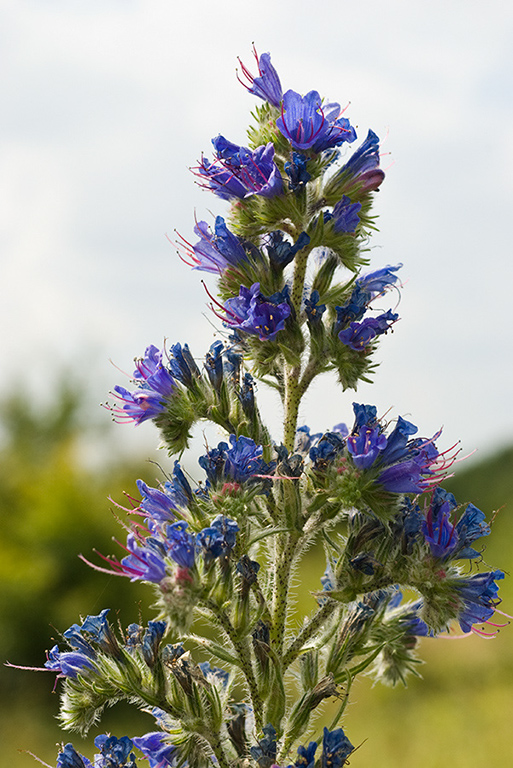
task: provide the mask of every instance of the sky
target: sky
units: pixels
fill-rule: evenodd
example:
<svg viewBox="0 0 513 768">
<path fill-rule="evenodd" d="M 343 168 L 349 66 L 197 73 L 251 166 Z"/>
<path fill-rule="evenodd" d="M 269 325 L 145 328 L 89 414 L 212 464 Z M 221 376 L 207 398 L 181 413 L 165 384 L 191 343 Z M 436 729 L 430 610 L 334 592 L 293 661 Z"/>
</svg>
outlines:
<svg viewBox="0 0 513 768">
<path fill-rule="evenodd" d="M 243 145 L 250 111 L 258 101 L 236 82 L 237 56 L 251 66 L 253 41 L 259 52 L 270 51 L 284 87 L 305 93 L 315 88 L 328 100 L 350 105 L 346 113 L 362 140 L 370 127 L 382 138 L 382 166 L 388 174 L 374 204 L 379 219 L 370 254 L 372 268 L 403 262 L 400 320 L 380 345 L 375 383 L 343 394 L 328 375 L 308 392 L 300 418 L 317 432 L 352 418 L 351 401 L 376 403 L 379 412 L 406 416 L 427 437 L 443 426 L 442 448 L 461 441 L 462 452 L 480 457 L 513 441 L 511 326 L 512 259 L 508 221 L 512 211 L 513 7 L 509 2 L 368 0 L 364 3 L 328 0 L 320 4 L 266 0 L 251 4 L 234 0 L 174 2 L 162 0 L 3 0 L 0 10 L 0 245 L 1 393 L 27 387 L 33 400 L 48 398 L 63 368 L 88 387 L 95 419 L 102 415 L 97 406 L 116 383 L 127 384 L 124 374 L 148 344 L 187 342 L 200 358 L 215 339 L 219 323 L 209 312 L 199 274 L 181 262 L 166 237 L 175 238 L 174 230 L 191 240 L 195 217 L 209 220 L 225 211 L 224 203 L 198 186 L 190 170 L 218 132 Z M 118 427 L 120 446 L 151 446 L 157 440 L 152 424 Z M 272 427 L 278 431 L 275 400 L 259 388 Z"/>
</svg>

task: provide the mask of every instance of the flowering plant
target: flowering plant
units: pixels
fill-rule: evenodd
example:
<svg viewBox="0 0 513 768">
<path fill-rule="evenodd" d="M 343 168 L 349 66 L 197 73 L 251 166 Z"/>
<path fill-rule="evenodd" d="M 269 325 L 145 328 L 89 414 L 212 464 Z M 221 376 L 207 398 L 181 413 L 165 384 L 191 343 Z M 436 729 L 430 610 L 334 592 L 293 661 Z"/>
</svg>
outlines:
<svg viewBox="0 0 513 768">
<path fill-rule="evenodd" d="M 385 176 L 380 166 L 379 139 L 372 130 L 352 153 L 346 146 L 357 141 L 356 131 L 337 104 L 325 101 L 316 90 L 303 95 L 283 88 L 268 54 L 256 55 L 257 75 L 242 64 L 241 82 L 264 103 L 256 108 L 246 148 L 217 135 L 212 161 L 203 155 L 195 171 L 202 186 L 230 204 L 228 221 L 218 215 L 214 223 L 196 222 L 194 244 L 181 237 L 182 260 L 218 280 L 211 306 L 221 325 L 219 336 L 199 366 L 187 344 L 175 343 L 165 350 L 150 345 L 136 364 L 131 388 L 115 386 L 112 410 L 117 421 L 154 423 L 170 456 L 180 457 L 189 444 L 193 425 L 202 420 L 218 425 L 226 437 L 198 459 L 205 479 L 192 484 L 178 460 L 156 488 L 137 480 L 139 496 L 127 511 L 125 557 L 107 556 L 93 568 L 147 584 L 155 602 L 155 620 L 114 630 L 107 609 L 63 631 L 67 651 L 55 644 L 44 666 L 62 679 L 61 721 L 63 728 L 85 732 L 97 723 L 104 708 L 124 699 L 150 713 L 156 729 L 142 736 L 97 735 L 93 763 L 66 743 L 58 753 L 57 768 L 134 768 L 142 760 L 152 767 L 340 768 L 355 749 L 341 725 L 353 681 L 363 672 L 392 685 L 416 672 L 418 637 L 443 635 L 458 623 L 462 633 L 494 634 L 498 625 L 490 621 L 499 603 L 497 584 L 504 572 L 477 570 L 480 554 L 474 543 L 491 532 L 483 513 L 472 504 L 460 504 L 441 485 L 458 451 L 439 451 L 440 431 L 428 438 L 416 437 L 417 427 L 402 417 L 388 422 L 373 405 L 354 403 L 352 422 L 315 435 L 297 422 L 301 401 L 312 382 L 324 372 L 335 371 L 343 389 L 355 389 L 373 373 L 375 348 L 400 318 L 388 297 L 399 291 L 398 265 L 368 270 L 365 245 L 375 224 L 370 205 Z M 300 627 L 291 609 L 294 599 L 292 584 L 307 550 L 324 551 L 319 585 Z M 276 389 L 283 405 L 283 436 L 273 441 L 258 408 L 255 390 L 260 381 Z M 327 726 L 318 718 L 327 702 L 333 702 Z M 405 600 L 404 589 L 416 595 Z"/>
</svg>

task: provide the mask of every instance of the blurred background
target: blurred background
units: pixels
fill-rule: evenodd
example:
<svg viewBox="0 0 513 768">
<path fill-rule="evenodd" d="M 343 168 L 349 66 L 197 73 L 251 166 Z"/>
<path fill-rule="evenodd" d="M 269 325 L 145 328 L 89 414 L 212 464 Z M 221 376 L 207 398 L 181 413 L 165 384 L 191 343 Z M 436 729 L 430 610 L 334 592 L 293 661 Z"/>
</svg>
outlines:
<svg viewBox="0 0 513 768">
<path fill-rule="evenodd" d="M 472 501 L 491 516 L 500 507 L 484 557 L 488 566 L 511 570 L 513 559 L 512 482 L 513 432 L 510 294 L 513 272 L 508 222 L 512 205 L 513 7 L 508 2 L 368 0 L 365 4 L 328 0 L 322 4 L 265 0 L 250 6 L 234 0 L 196 0 L 178 5 L 160 0 L 3 0 L 0 9 L 0 292 L 1 352 L 0 403 L 0 659 L 39 666 L 54 636 L 84 615 L 120 605 L 123 624 L 136 620 L 149 594 L 121 580 L 90 572 L 75 556 L 114 551 L 110 537 L 121 535 L 106 497 L 122 501 L 123 489 L 133 494 L 136 476 L 152 483 L 160 472 L 149 460 L 170 467 L 151 425 L 111 428 L 108 414 L 97 406 L 149 343 L 187 342 L 200 358 L 219 332 L 197 275 L 180 261 L 165 235 L 191 238 L 194 221 L 223 213 L 223 203 L 200 189 L 189 171 L 218 132 L 243 145 L 249 112 L 257 101 L 236 82 L 237 55 L 252 69 L 251 45 L 270 52 L 285 89 L 319 90 L 326 99 L 350 105 L 346 113 L 363 139 L 370 127 L 381 137 L 387 179 L 376 198 L 379 230 L 370 246 L 372 268 L 403 262 L 401 320 L 381 343 L 375 386 L 361 386 L 356 399 L 410 418 L 425 436 L 444 426 L 444 448 L 460 440 L 463 454 L 474 452 L 451 481 L 460 501 Z M 513 630 L 505 629 L 496 640 L 424 641 L 424 681 L 413 681 L 407 691 L 358 686 L 345 722 L 353 744 L 368 739 L 351 762 L 388 768 L 407 761 L 417 766 L 505 765 L 512 754 L 509 719 L 513 704 Z M 50 676 L 1 669 L 1 738 L 12 768 L 33 764 L 15 749 L 27 748 L 52 764 L 60 734 L 53 719 L 59 707 Z M 352 393 L 340 394 L 328 376 L 309 392 L 301 418 L 317 432 L 351 417 Z M 149 725 L 119 726 L 127 711 L 109 712 L 104 728 L 136 734 Z M 504 610 L 513 612 L 513 587 L 503 583 Z M 271 396 L 259 392 L 270 412 L 275 410 Z M 198 430 L 195 454 L 202 452 L 202 434 Z M 312 564 L 312 585 L 320 570 Z"/>
</svg>

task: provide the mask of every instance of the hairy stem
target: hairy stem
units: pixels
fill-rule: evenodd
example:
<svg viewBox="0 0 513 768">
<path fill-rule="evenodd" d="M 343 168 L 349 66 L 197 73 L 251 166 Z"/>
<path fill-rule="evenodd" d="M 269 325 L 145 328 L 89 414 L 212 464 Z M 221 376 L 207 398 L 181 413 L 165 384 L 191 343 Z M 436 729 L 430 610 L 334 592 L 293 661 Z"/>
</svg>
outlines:
<svg viewBox="0 0 513 768">
<path fill-rule="evenodd" d="M 205 607 L 207 607 L 219 622 L 229 638 L 240 661 L 241 668 L 248 686 L 252 702 L 255 717 L 255 721 L 257 729 L 261 729 L 263 725 L 262 719 L 263 709 L 263 703 L 258 691 L 258 687 L 254 672 L 249 649 L 246 640 L 239 637 L 237 632 L 225 611 L 219 608 L 215 602 L 209 599 L 204 602 Z"/>
</svg>

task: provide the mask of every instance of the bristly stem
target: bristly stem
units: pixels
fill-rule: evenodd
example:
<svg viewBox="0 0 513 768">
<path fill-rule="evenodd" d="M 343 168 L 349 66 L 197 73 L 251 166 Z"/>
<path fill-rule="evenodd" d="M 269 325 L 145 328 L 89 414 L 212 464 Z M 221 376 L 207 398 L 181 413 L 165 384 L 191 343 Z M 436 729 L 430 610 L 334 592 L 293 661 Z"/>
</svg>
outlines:
<svg viewBox="0 0 513 768">
<path fill-rule="evenodd" d="M 256 725 L 257 729 L 261 729 L 263 725 L 262 719 L 263 711 L 263 703 L 259 693 L 249 650 L 245 641 L 239 637 L 236 630 L 225 611 L 220 608 L 213 600 L 209 599 L 204 602 L 204 604 L 219 622 L 231 641 L 232 645 L 240 660 L 241 665 L 241 669 L 246 679 L 252 701 Z"/>
<path fill-rule="evenodd" d="M 304 645 L 315 633 L 327 619 L 329 619 L 337 606 L 337 602 L 333 600 L 328 600 L 317 612 L 310 620 L 286 651 L 283 660 L 283 667 L 284 671 L 298 658 Z"/>
</svg>

